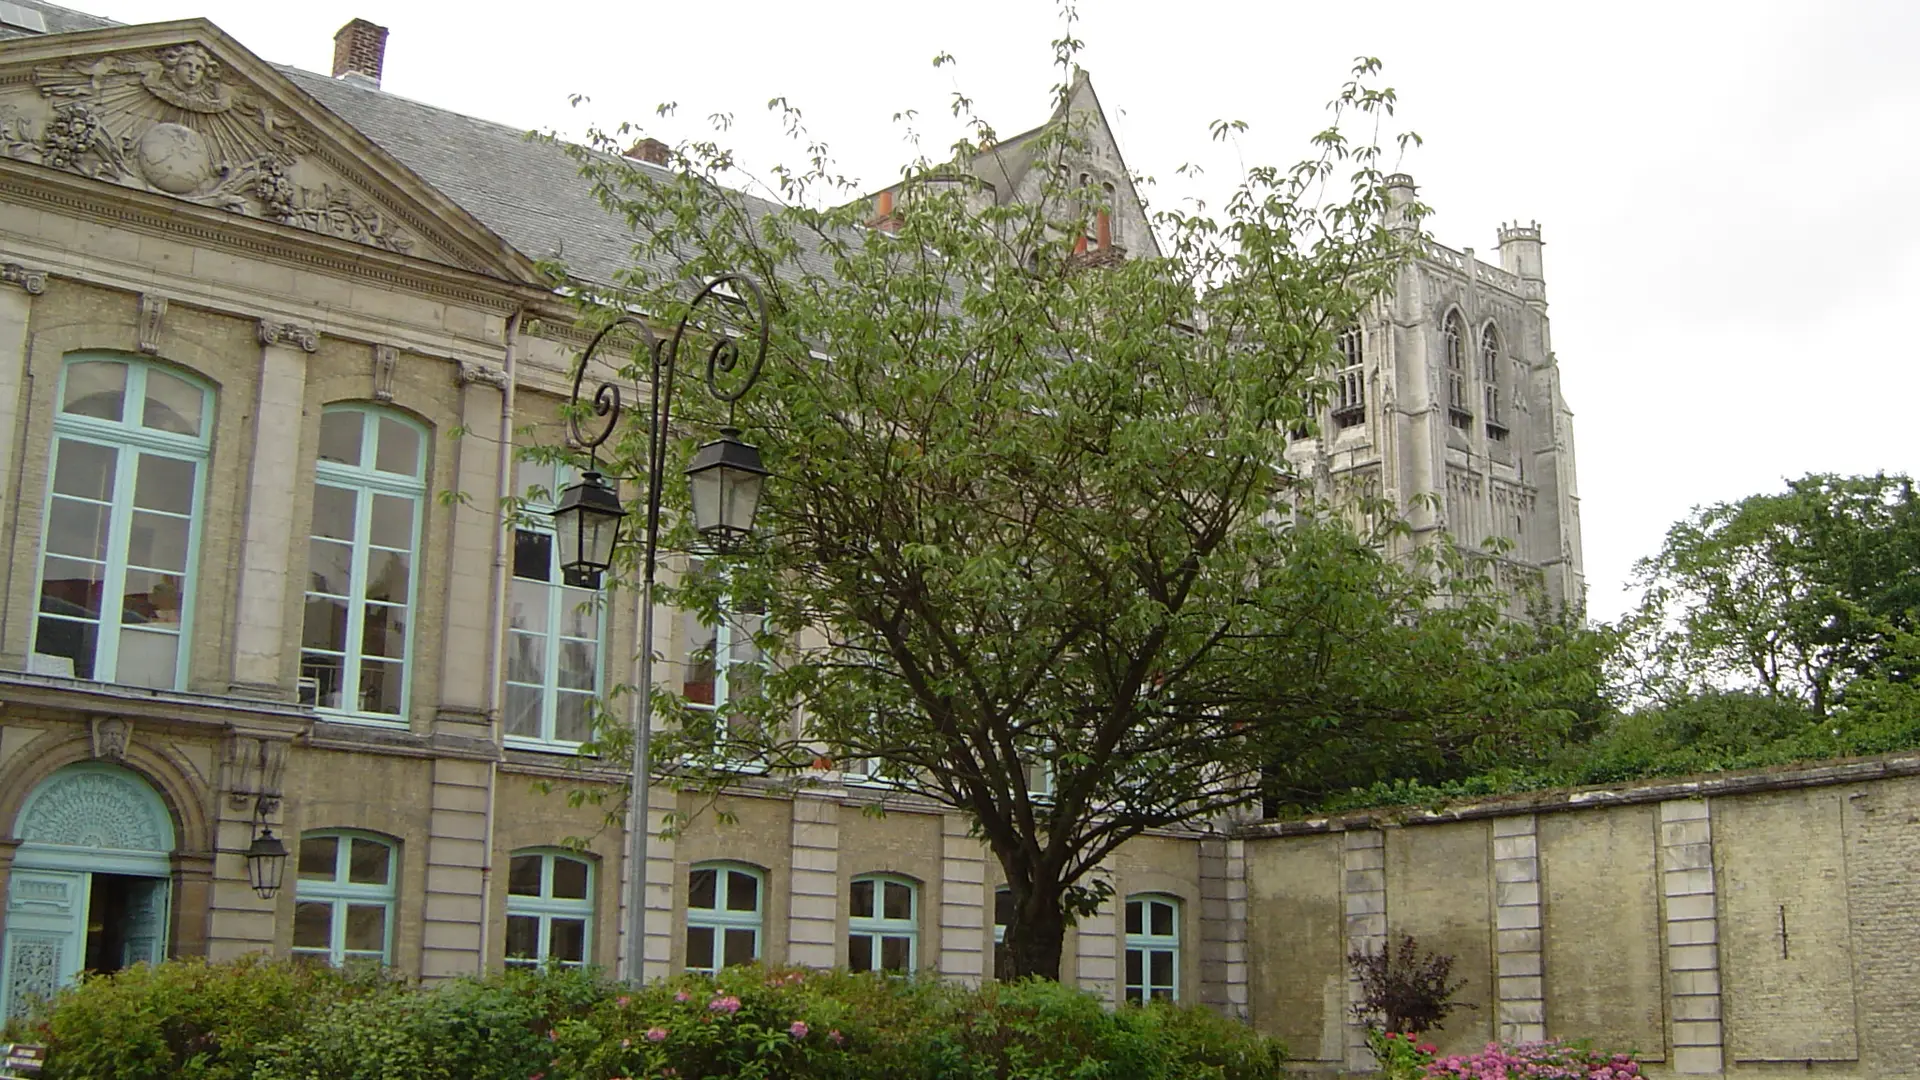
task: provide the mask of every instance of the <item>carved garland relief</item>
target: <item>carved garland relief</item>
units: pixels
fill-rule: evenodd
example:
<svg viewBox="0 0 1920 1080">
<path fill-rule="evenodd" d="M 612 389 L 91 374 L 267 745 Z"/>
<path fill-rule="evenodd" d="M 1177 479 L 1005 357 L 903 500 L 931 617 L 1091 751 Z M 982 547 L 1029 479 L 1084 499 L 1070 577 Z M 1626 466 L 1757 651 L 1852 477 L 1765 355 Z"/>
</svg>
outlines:
<svg viewBox="0 0 1920 1080">
<path fill-rule="evenodd" d="M 394 226 L 382 210 L 344 188 L 324 183 L 317 188 L 298 184 L 293 175 L 302 155 L 313 150 L 313 134 L 265 99 L 224 81 L 224 68 L 201 45 L 185 44 L 151 52 L 79 58 L 32 72 L 41 101 L 0 106 L 0 155 L 407 254 L 415 242 Z"/>
</svg>

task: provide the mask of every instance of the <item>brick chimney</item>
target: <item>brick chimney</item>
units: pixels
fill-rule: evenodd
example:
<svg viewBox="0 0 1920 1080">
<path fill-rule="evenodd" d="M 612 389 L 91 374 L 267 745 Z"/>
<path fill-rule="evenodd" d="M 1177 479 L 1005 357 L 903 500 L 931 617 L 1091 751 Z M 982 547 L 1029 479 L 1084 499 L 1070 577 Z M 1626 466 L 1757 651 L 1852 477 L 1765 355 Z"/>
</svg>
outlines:
<svg viewBox="0 0 1920 1080">
<path fill-rule="evenodd" d="M 366 82 L 377 88 L 381 80 L 388 29 L 357 17 L 342 27 L 334 37 L 335 46 L 332 75 L 336 78 L 345 78 Z"/>
<path fill-rule="evenodd" d="M 633 144 L 623 155 L 627 158 L 662 167 L 668 167 L 671 157 L 671 148 L 660 140 L 649 137 L 644 138 Z"/>
</svg>

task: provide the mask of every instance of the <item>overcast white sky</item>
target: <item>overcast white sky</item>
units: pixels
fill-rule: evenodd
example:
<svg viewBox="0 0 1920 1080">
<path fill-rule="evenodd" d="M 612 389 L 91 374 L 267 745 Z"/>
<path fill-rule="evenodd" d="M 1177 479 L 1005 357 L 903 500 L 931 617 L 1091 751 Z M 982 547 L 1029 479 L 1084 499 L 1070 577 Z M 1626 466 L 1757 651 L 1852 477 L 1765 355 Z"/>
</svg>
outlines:
<svg viewBox="0 0 1920 1080">
<path fill-rule="evenodd" d="M 1607 619 L 1623 610 L 1627 572 L 1691 506 L 1773 489 L 1806 472 L 1916 471 L 1915 322 L 1920 303 L 1920 4 L 1910 0 L 1559 3 L 1245 2 L 1124 3 L 1083 0 L 1075 35 L 1133 169 L 1158 179 L 1155 202 L 1196 194 L 1217 200 L 1241 165 L 1296 161 L 1356 54 L 1380 56 L 1403 103 L 1399 118 L 1427 141 L 1404 162 L 1437 214 L 1429 223 L 1439 241 L 1494 256 L 1494 230 L 1503 219 L 1538 219 L 1543 225 L 1554 342 L 1576 423 L 1591 611 Z M 1004 135 L 1047 116 L 1059 15 L 1048 0 L 979 0 L 949 4 L 845 2 L 450 3 L 415 0 L 262 3 L 257 0 L 65 0 L 123 23 L 206 16 L 268 60 L 328 71 L 334 30 L 355 16 L 391 27 L 384 84 L 387 91 L 517 126 L 582 131 L 585 122 L 646 121 L 667 142 L 702 134 L 709 113 L 735 113 L 734 143 L 749 160 L 791 160 L 764 108 L 774 94 L 791 98 L 851 174 L 883 186 L 907 157 L 891 115 L 917 107 L 936 148 L 958 134 L 943 110 L 957 86 Z M 1206 124 L 1227 117 L 1253 125 L 1235 149 L 1210 144 Z M 1197 183 L 1174 175 L 1185 161 L 1208 169 Z M 653 107 L 678 101 L 678 118 L 656 123 Z M 945 49 L 959 66 L 936 71 L 929 60 Z"/>
</svg>

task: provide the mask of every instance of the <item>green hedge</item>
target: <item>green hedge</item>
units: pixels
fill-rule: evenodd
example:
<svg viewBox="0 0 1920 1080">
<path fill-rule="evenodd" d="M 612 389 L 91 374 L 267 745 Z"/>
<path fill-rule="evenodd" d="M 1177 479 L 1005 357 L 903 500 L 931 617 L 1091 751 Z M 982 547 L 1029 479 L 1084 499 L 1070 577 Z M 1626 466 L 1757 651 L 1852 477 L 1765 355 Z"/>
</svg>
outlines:
<svg viewBox="0 0 1920 1080">
<path fill-rule="evenodd" d="M 516 972 L 422 988 L 372 976 L 352 977 L 285 963 L 250 961 L 226 966 L 180 961 L 86 980 L 61 994 L 17 1035 L 49 1043 L 48 1080 L 141 1080 L 166 1077 L 272 1080 L 609 1080 L 617 1078 L 853 1080 L 1261 1080 L 1280 1075 L 1281 1046 L 1205 1009 L 1161 1006 L 1112 1010 L 1087 993 L 1038 980 L 966 989 L 943 981 L 796 970 L 730 969 L 717 978 L 690 976 L 635 991 L 580 972 Z"/>
</svg>

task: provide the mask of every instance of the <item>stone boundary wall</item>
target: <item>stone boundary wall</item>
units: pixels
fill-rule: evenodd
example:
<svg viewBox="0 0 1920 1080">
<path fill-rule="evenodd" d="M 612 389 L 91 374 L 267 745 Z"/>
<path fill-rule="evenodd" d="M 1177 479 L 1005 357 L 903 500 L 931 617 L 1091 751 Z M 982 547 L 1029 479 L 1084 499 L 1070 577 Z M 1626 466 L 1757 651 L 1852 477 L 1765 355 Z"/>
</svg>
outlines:
<svg viewBox="0 0 1920 1080">
<path fill-rule="evenodd" d="M 1456 1013 L 1434 1039 L 1445 1052 L 1473 1051 L 1491 1039 L 1585 1038 L 1607 1048 L 1636 1050 L 1653 1076 L 1920 1077 L 1920 817 L 1920 756 L 1909 753 L 1823 765 L 1595 789 L 1531 793 L 1434 810 L 1402 808 L 1244 827 L 1250 1017 L 1259 1029 L 1287 1040 L 1296 1068 L 1323 1071 L 1364 1070 L 1373 1066 L 1349 1007 L 1355 994 L 1345 954 L 1411 932 L 1423 947 L 1451 954 L 1472 1010 Z"/>
</svg>

